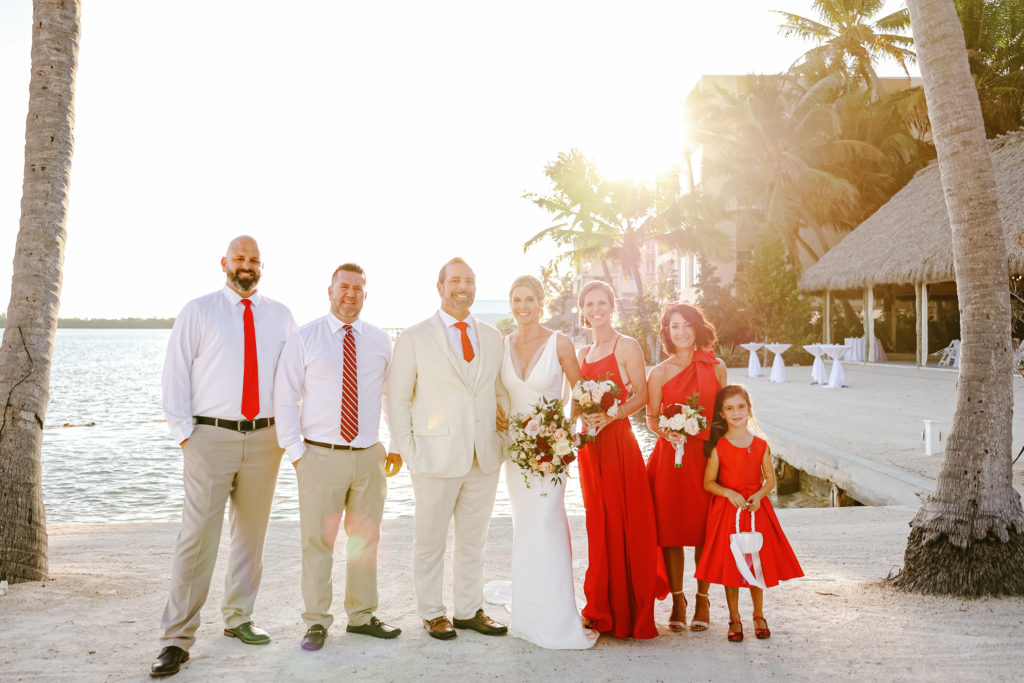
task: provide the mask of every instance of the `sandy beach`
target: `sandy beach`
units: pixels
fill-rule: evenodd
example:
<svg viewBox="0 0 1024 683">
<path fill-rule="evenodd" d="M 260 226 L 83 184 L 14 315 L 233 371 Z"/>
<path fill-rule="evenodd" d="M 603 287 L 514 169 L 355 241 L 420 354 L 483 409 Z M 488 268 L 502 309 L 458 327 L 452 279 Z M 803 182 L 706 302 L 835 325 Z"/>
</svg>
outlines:
<svg viewBox="0 0 1024 683">
<path fill-rule="evenodd" d="M 264 576 L 255 618 L 275 639 L 269 646 L 253 647 L 223 636 L 218 608 L 226 557 L 224 544 L 192 657 L 174 681 L 366 680 L 397 681 L 476 677 L 486 680 L 521 681 L 544 678 L 575 681 L 760 680 L 771 678 L 783 680 L 1019 680 L 1024 660 L 1019 644 L 1024 637 L 1024 599 L 963 600 L 909 595 L 882 586 L 880 582 L 901 559 L 913 507 L 862 507 L 779 510 L 779 516 L 807 575 L 766 592 L 765 613 L 774 635 L 764 642 L 753 639 L 748 596 L 740 598 L 748 638 L 738 645 L 725 641 L 727 611 L 720 587 L 712 587 L 712 624 L 709 632 L 676 634 L 667 631 L 668 603 L 659 603 L 655 614 L 661 636 L 645 642 L 602 637 L 591 651 L 547 651 L 512 637 L 487 637 L 463 630 L 454 642 L 429 639 L 415 614 L 411 565 L 412 520 L 385 520 L 380 555 L 380 617 L 404 630 L 398 640 L 386 641 L 344 633 L 343 582 L 336 581 L 335 622 L 324 650 L 311 654 L 298 647 L 302 635 L 298 523 L 273 522 L 268 536 Z M 165 601 L 176 524 L 53 525 L 50 530 L 50 578 L 47 582 L 12 585 L 0 603 L 0 680 L 148 680 L 148 666 L 159 650 L 159 617 Z M 487 549 L 486 579 L 510 578 L 511 521 L 507 518 L 493 519 Z M 571 518 L 577 594 L 581 596 L 587 545 L 582 517 Z M 488 613 L 507 623 L 509 616 L 502 607 L 488 606 Z M 337 552 L 336 578 L 344 575 L 344 558 Z M 691 601 L 694 588 L 691 576 L 685 586 Z"/>
</svg>

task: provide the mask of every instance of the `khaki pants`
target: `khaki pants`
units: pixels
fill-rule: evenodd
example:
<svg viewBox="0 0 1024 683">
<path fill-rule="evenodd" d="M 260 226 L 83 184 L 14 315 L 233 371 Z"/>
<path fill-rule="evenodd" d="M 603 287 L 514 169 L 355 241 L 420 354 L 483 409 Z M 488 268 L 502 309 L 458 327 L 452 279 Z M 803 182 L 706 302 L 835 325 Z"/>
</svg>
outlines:
<svg viewBox="0 0 1024 683">
<path fill-rule="evenodd" d="M 185 494 L 182 517 L 171 574 L 170 595 L 161 620 L 163 646 L 175 645 L 187 651 L 195 641 L 195 633 L 200 624 L 200 610 L 208 594 L 222 530 L 225 504 L 230 500 L 229 516 L 231 551 L 225 582 L 222 613 L 226 628 L 232 628 L 252 620 L 252 613 L 262 574 L 262 558 L 267 527 L 283 450 L 279 447 L 274 427 L 243 434 L 215 426 L 197 425 L 183 450 L 184 461 L 183 474 Z"/>
<path fill-rule="evenodd" d="M 454 518 L 453 566 L 454 600 L 454 618 L 471 619 L 483 605 L 483 554 L 500 471 L 483 473 L 474 457 L 472 469 L 464 477 L 444 478 L 412 475 L 415 501 L 414 548 L 414 575 L 419 617 L 429 620 L 446 614 L 443 598 L 444 559 L 449 526 Z"/>
<path fill-rule="evenodd" d="M 308 445 L 297 467 L 302 543 L 302 592 L 305 608 L 302 618 L 307 627 L 318 624 L 330 629 L 334 619 L 330 612 L 333 595 L 332 569 L 335 542 L 343 516 L 346 536 L 346 587 L 344 604 L 350 625 L 365 625 L 378 607 L 377 578 L 377 553 L 387 485 L 384 470 L 386 455 L 384 447 L 379 443 L 366 449 L 352 451 L 334 450 Z"/>
</svg>

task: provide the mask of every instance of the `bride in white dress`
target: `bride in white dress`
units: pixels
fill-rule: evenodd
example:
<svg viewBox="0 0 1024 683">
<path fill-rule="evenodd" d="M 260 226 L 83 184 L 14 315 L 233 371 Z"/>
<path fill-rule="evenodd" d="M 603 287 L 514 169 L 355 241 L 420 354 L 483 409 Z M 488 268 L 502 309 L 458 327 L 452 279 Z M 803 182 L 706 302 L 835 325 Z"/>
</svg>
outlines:
<svg viewBox="0 0 1024 683">
<path fill-rule="evenodd" d="M 529 473 L 527 486 L 521 469 L 509 460 L 505 464 L 505 478 L 512 508 L 514 536 L 512 553 L 511 612 L 510 634 L 548 649 L 585 649 L 593 646 L 599 634 L 582 626 L 575 597 L 569 529 L 564 504 L 566 472 L 559 485 L 552 484 L 550 474 L 545 479 Z M 580 376 L 573 343 L 565 336 L 540 325 L 544 293 L 541 283 L 533 276 L 522 276 L 513 283 L 509 300 L 519 330 L 506 338 L 501 378 L 510 396 L 510 414 L 530 412 L 540 397 L 563 399 L 564 377 L 572 385 Z M 508 581 L 490 582 L 485 589 L 489 602 L 508 604 Z"/>
</svg>

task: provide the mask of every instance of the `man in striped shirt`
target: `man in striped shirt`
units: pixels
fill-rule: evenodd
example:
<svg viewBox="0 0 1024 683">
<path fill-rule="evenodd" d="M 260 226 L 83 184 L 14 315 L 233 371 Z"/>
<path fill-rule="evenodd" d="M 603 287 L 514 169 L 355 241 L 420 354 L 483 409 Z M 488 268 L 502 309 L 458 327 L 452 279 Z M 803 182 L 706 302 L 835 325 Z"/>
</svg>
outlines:
<svg viewBox="0 0 1024 683">
<path fill-rule="evenodd" d="M 378 438 L 382 409 L 386 402 L 386 390 L 392 347 L 388 334 L 359 318 L 366 294 L 366 276 L 361 266 L 346 262 L 335 271 L 328 289 L 330 313 L 300 328 L 292 335 L 281 354 L 276 375 L 275 402 L 279 442 L 297 470 L 302 540 L 302 591 L 305 607 L 302 617 L 308 629 L 301 643 L 304 650 L 322 649 L 331 623 L 333 547 L 341 524 L 345 524 L 347 565 L 345 607 L 348 617 L 347 632 L 394 639 L 401 631 L 380 621 L 374 614 L 378 604 L 377 579 L 377 550 L 386 492 L 385 477 L 395 475 L 403 463 L 398 453 L 389 454 Z"/>
</svg>

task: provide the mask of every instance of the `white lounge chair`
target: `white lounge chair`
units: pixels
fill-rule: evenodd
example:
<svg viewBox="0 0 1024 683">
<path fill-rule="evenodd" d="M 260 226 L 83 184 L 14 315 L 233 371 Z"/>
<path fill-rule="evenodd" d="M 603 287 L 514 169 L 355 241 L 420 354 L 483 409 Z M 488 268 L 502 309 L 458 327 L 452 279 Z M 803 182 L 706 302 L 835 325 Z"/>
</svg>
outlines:
<svg viewBox="0 0 1024 683">
<path fill-rule="evenodd" d="M 961 343 L 959 339 L 953 339 L 948 346 L 929 355 L 935 356 L 939 356 L 938 366 L 943 367 L 959 368 L 959 352 Z"/>
</svg>

